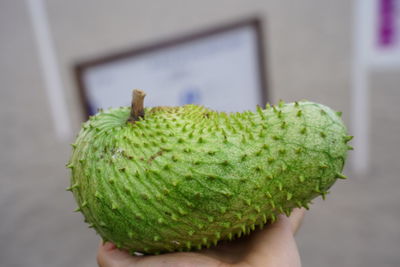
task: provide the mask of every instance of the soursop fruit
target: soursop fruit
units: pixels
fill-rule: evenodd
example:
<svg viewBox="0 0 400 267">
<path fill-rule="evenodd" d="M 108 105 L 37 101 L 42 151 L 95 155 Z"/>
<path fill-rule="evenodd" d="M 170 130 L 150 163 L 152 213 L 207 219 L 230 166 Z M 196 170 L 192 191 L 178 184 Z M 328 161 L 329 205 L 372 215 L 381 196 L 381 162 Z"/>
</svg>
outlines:
<svg viewBox="0 0 400 267">
<path fill-rule="evenodd" d="M 345 163 L 347 151 L 352 148 L 346 144 L 351 139 L 338 113 L 323 105 L 311 102 L 303 101 L 287 104 L 281 102 L 276 106 L 257 107 L 256 112 L 231 113 L 217 112 L 201 106 L 189 105 L 178 107 L 157 107 L 143 109 L 144 92 L 135 90 L 132 108 L 124 107 L 102 111 L 85 122 L 73 146 L 72 157 L 67 165 L 72 171 L 71 186 L 67 189 L 72 192 L 78 204 L 76 211 L 81 211 L 87 223 L 106 241 L 110 241 L 131 252 L 156 253 L 197 249 L 214 245 L 221 240 L 239 237 L 268 222 L 273 222 L 281 212 L 289 215 L 294 207 L 307 207 L 312 199 L 318 196 L 324 197 L 336 180 L 346 178 L 341 172 Z"/>
</svg>

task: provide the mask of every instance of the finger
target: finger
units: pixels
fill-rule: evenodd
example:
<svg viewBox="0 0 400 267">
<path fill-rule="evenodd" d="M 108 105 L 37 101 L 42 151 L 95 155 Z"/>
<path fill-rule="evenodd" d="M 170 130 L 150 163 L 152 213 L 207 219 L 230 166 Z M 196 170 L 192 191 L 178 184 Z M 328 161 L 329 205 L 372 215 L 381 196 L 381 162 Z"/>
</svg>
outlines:
<svg viewBox="0 0 400 267">
<path fill-rule="evenodd" d="M 118 249 L 117 249 L 115 245 L 109 242 L 107 242 L 104 244 L 101 242 L 98 249 L 97 258 L 98 265 L 101 267 L 122 266 L 130 266 L 134 264 L 138 261 L 138 257 L 130 255 L 128 252 Z"/>
<path fill-rule="evenodd" d="M 258 236 L 261 231 L 257 230 L 249 236 L 245 236 L 239 239 L 231 241 L 222 241 L 218 246 L 200 251 L 200 253 L 231 264 L 239 262 L 243 260 L 249 253 L 252 249 L 248 249 L 249 244 L 255 244 L 255 239 L 254 235 Z M 295 234 L 301 225 L 304 215 L 306 209 L 299 209 L 295 208 L 290 216 L 288 221 L 291 227 L 293 235 Z M 267 224 L 265 227 L 269 227 Z"/>
<path fill-rule="evenodd" d="M 278 221 L 268 226 L 263 230 L 252 236 L 248 252 L 243 262 L 248 264 L 251 266 L 264 266 L 267 261 L 270 266 L 286 266 L 290 267 L 301 266 L 300 259 L 295 241 L 294 239 L 292 225 L 291 221 L 285 215 L 280 215 Z M 294 217 L 293 222 L 300 222 L 297 220 L 301 217 L 300 214 Z M 295 227 L 298 224 L 294 224 Z"/>
<path fill-rule="evenodd" d="M 97 260 L 100 267 L 112 267 L 119 266 L 117 267 L 149 266 L 154 267 L 177 266 L 203 266 L 212 267 L 223 266 L 222 262 L 216 260 L 197 253 L 184 252 L 170 253 L 160 255 L 138 256 L 133 256 L 125 251 L 117 249 L 113 244 L 108 242 L 99 246 Z"/>
<path fill-rule="evenodd" d="M 202 254 L 193 252 L 178 252 L 174 253 L 168 253 L 160 255 L 147 256 L 141 257 L 139 262 L 140 266 L 163 267 L 185 266 L 212 267 L 220 267 L 225 266 L 222 262 L 218 260 L 211 257 L 208 257 Z"/>
<path fill-rule="evenodd" d="M 289 219 L 291 226 L 293 234 L 294 234 L 297 232 L 301 225 L 305 214 L 305 209 L 303 208 L 296 208 L 295 210 L 294 208 L 289 218 Z"/>
<path fill-rule="evenodd" d="M 233 264 L 239 262 L 243 259 L 243 256 L 247 254 L 246 245 L 247 244 L 245 238 L 239 240 L 227 241 L 223 241 L 216 246 L 208 249 L 204 249 L 197 252 L 199 253 L 215 259 L 229 264 Z"/>
</svg>

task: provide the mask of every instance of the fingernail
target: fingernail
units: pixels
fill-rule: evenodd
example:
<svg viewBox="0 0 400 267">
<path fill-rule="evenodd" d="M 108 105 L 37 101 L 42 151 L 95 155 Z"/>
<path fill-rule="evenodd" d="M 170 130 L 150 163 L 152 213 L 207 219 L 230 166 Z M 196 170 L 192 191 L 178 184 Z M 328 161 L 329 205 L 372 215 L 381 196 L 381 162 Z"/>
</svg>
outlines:
<svg viewBox="0 0 400 267">
<path fill-rule="evenodd" d="M 105 250 L 113 250 L 116 246 L 114 244 L 110 242 L 106 242 L 103 246 Z"/>
</svg>

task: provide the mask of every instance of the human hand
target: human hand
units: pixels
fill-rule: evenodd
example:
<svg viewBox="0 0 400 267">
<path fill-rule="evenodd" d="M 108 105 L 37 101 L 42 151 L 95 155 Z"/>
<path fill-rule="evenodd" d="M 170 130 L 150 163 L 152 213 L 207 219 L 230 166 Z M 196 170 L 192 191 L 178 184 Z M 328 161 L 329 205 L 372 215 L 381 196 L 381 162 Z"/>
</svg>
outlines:
<svg viewBox="0 0 400 267">
<path fill-rule="evenodd" d="M 301 224 L 304 214 L 304 209 L 294 209 L 291 215 L 288 217 L 280 215 L 275 223 L 265 226 L 263 230 L 256 230 L 248 236 L 234 241 L 226 242 L 223 241 L 214 248 L 207 249 L 196 252 L 186 252 L 168 253 L 160 255 L 142 256 L 133 256 L 122 250 L 118 249 L 111 243 L 100 244 L 98 251 L 97 260 L 100 267 L 136 267 L 149 266 L 153 267 L 166 266 L 203 266 L 212 267 L 216 266 L 220 267 L 225 266 L 241 266 L 254 267 L 258 266 L 269 267 L 301 267 L 300 258 L 294 236 Z"/>
</svg>

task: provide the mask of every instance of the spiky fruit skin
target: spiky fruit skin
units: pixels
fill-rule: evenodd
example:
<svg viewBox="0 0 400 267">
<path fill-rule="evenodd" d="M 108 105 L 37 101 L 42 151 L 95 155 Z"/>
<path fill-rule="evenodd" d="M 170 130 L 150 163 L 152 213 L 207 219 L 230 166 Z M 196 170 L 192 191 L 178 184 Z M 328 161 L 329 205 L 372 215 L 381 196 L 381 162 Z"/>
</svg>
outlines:
<svg viewBox="0 0 400 267">
<path fill-rule="evenodd" d="M 71 190 L 86 221 L 104 239 L 132 252 L 156 253 L 207 247 L 223 239 L 229 239 L 249 233 L 257 225 L 261 226 L 268 221 L 274 221 L 279 213 L 289 214 L 294 207 L 306 207 L 313 198 L 320 195 L 324 196 L 336 180 L 344 177 L 341 173 L 346 159 L 349 138 L 340 116 L 328 107 L 312 102 L 295 102 L 250 112 L 230 114 L 215 112 L 199 106 L 191 105 L 180 107 L 146 109 L 144 119 L 131 124 L 126 122 L 131 111 L 127 108 L 112 109 L 98 114 L 84 124 L 73 147 L 73 153 L 68 167 L 72 169 Z"/>
</svg>

